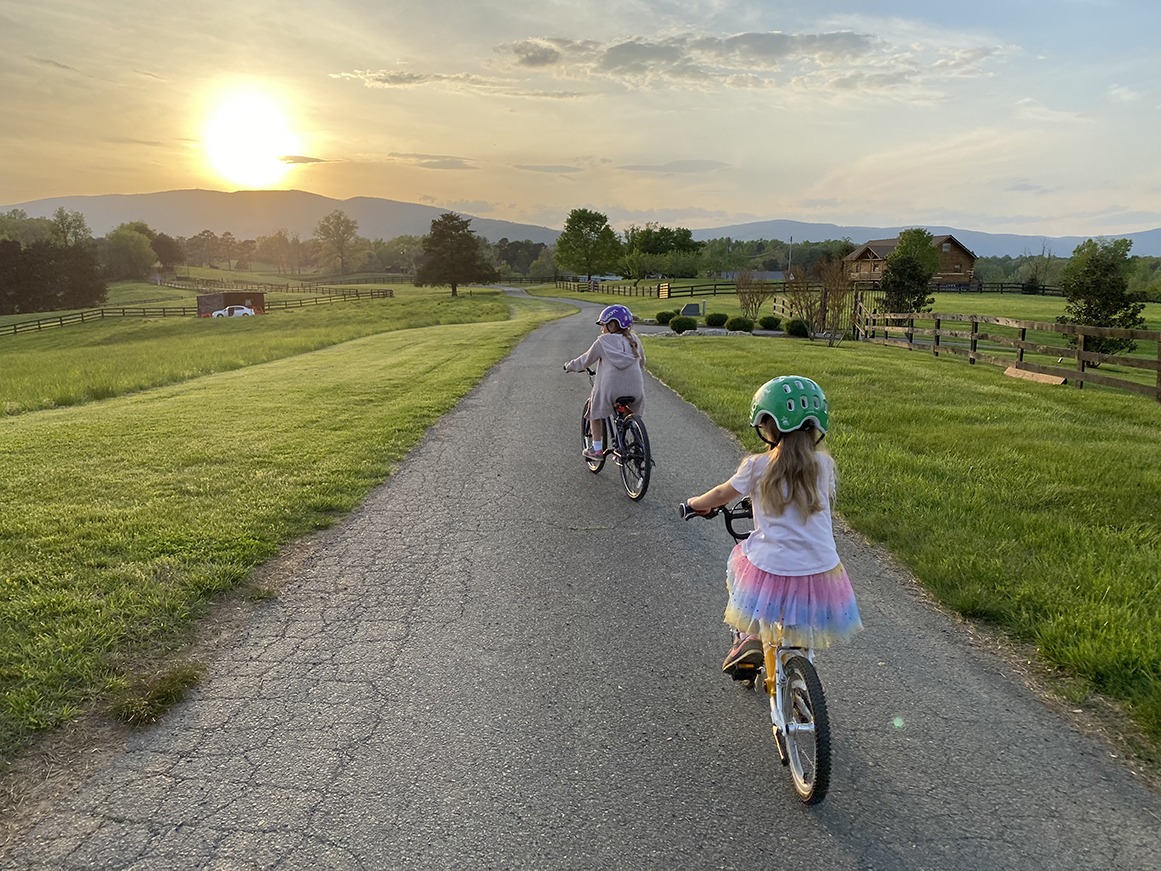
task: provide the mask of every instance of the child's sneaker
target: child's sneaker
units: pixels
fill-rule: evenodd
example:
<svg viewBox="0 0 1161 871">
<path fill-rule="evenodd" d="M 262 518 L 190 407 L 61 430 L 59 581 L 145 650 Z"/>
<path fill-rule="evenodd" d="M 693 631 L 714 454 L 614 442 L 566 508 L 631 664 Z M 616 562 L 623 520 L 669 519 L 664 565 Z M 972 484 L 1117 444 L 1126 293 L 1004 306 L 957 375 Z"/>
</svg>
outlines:
<svg viewBox="0 0 1161 871">
<path fill-rule="evenodd" d="M 722 669 L 724 673 L 731 674 L 740 669 L 755 669 L 763 665 L 764 659 L 762 642 L 757 636 L 741 634 L 727 655 L 723 663 Z"/>
<path fill-rule="evenodd" d="M 592 460 L 600 460 L 604 458 L 604 451 L 590 447 L 583 450 L 582 454 L 584 458 Z"/>
</svg>

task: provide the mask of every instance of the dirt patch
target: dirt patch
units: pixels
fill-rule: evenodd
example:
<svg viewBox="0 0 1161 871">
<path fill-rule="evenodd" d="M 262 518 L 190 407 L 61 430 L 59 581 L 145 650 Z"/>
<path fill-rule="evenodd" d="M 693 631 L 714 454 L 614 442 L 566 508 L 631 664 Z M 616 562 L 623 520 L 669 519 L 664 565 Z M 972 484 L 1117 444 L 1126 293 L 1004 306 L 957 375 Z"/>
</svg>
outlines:
<svg viewBox="0 0 1161 871">
<path fill-rule="evenodd" d="M 20 838 L 54 809 L 57 803 L 72 796 L 81 784 L 120 752 L 136 729 L 115 720 L 95 704 L 91 710 L 67 725 L 34 737 L 29 745 L 0 773 L 0 860 L 4 859 Z M 211 604 L 208 615 L 191 628 L 189 641 L 170 657 L 175 661 L 212 662 L 218 651 L 232 644 L 267 601 L 276 598 L 287 582 L 324 546 L 335 529 L 308 535 L 287 546 L 279 555 L 257 568 L 246 582 Z"/>
</svg>

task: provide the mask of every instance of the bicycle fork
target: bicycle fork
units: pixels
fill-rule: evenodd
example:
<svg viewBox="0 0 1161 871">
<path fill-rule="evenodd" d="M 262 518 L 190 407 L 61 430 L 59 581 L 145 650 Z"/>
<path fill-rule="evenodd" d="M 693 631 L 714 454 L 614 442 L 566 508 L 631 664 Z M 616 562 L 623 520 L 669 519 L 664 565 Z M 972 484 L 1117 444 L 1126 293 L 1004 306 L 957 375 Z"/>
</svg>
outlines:
<svg viewBox="0 0 1161 871">
<path fill-rule="evenodd" d="M 789 761 L 787 742 L 787 733 L 791 731 L 813 731 L 813 724 L 792 723 L 788 724 L 785 717 L 787 695 L 790 691 L 784 663 L 787 658 L 794 655 L 801 655 L 813 664 L 813 650 L 787 647 L 763 641 L 763 650 L 766 675 L 764 683 L 770 702 L 772 729 L 782 765 L 787 765 Z"/>
</svg>

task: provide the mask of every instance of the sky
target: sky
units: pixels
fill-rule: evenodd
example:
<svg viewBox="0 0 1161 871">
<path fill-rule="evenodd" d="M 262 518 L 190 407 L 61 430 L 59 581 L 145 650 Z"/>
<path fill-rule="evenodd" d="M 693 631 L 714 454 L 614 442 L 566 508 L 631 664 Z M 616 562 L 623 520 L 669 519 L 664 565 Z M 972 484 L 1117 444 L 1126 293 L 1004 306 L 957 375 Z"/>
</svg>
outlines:
<svg viewBox="0 0 1161 871">
<path fill-rule="evenodd" d="M 1034 235 L 1102 235 L 1161 227 L 1161 4 L 1154 0 L 990 0 L 951 4 L 894 0 L 333 0 L 329 2 L 118 0 L 0 0 L 0 204 L 50 197 L 189 189 L 299 189 L 337 198 L 371 196 L 444 207 L 469 214 L 559 228 L 573 207 L 601 210 L 618 227 L 652 221 L 698 229 L 776 218 L 872 226 L 933 225 Z"/>
</svg>

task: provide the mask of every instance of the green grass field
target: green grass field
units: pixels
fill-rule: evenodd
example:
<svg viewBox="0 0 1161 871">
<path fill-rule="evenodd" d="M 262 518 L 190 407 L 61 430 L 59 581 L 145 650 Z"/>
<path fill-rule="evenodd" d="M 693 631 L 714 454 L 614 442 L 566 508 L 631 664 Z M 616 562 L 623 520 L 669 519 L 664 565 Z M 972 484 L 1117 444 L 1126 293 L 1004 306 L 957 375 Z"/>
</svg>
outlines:
<svg viewBox="0 0 1161 871">
<path fill-rule="evenodd" d="M 756 451 L 759 445 L 744 419 L 755 387 L 777 374 L 802 373 L 821 382 L 832 404 L 832 429 L 827 439 L 841 474 L 838 508 L 853 527 L 897 554 L 940 599 L 963 614 L 997 623 L 1019 638 L 1034 641 L 1048 661 L 1071 670 L 1089 685 L 1126 702 L 1154 740 L 1161 741 L 1161 448 L 1161 405 L 1139 396 L 1026 383 L 1006 377 L 995 367 L 957 365 L 894 349 L 849 342 L 835 349 L 800 340 L 704 338 L 689 340 L 645 339 L 651 371 Z"/>
<path fill-rule="evenodd" d="M 121 323 L 112 333 L 96 324 L 59 331 L 56 337 L 93 338 L 89 351 L 127 369 L 174 354 L 201 361 L 229 359 L 215 374 L 184 374 L 173 384 L 74 407 L 37 411 L 0 418 L 0 706 L 0 762 L 18 748 L 30 732 L 65 722 L 81 710 L 120 695 L 157 652 L 174 643 L 215 594 L 237 584 L 284 543 L 347 512 L 399 462 L 425 431 L 536 325 L 565 313 L 565 306 L 534 300 L 514 300 L 515 318 L 497 294 L 460 298 L 454 313 L 437 308 L 439 293 L 428 291 L 427 315 L 414 311 L 410 327 L 390 300 L 322 307 L 288 315 L 220 322 L 158 322 Z M 63 380 L 82 385 L 85 365 L 45 335 L 37 349 L 21 345 L 40 361 L 25 374 L 55 367 Z M 442 316 L 474 323 L 438 325 Z M 214 326 L 230 332 L 197 332 Z"/>
<path fill-rule="evenodd" d="M 500 291 L 484 291 L 454 299 L 445 291 L 407 288 L 391 299 L 357 301 L 281 311 L 253 318 L 210 319 L 204 318 L 117 319 L 0 338 L 0 414 L 10 415 L 27 411 L 78 404 L 279 359 L 378 332 L 446 324 L 507 319 L 509 310 Z"/>
</svg>

